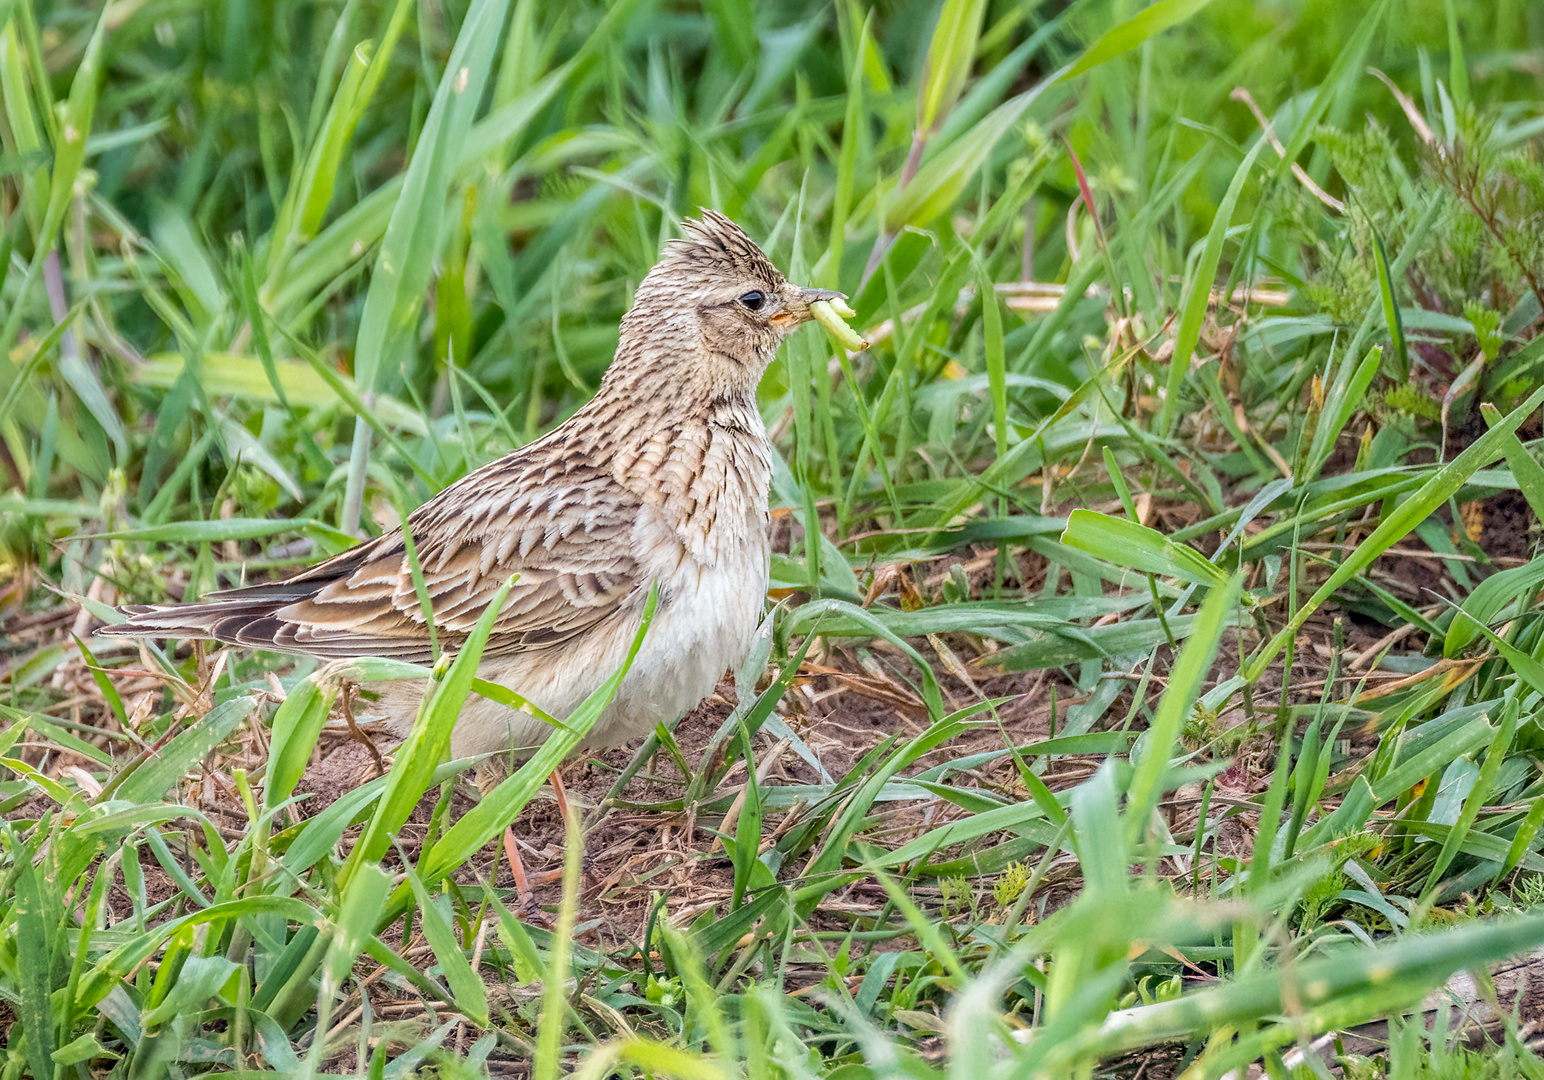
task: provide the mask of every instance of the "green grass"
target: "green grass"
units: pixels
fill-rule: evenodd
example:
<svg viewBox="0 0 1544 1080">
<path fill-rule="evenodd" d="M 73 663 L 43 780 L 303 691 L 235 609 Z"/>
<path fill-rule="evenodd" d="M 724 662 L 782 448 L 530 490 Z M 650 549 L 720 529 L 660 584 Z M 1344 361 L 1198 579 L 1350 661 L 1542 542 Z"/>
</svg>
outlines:
<svg viewBox="0 0 1544 1080">
<path fill-rule="evenodd" d="M 1387 1050 L 1345 1049 L 1354 1076 L 1544 1075 L 1502 998 L 1498 1054 L 1473 1054 L 1403 1018 L 1455 973 L 1544 946 L 1544 819 L 1540 407 L 1544 402 L 1544 22 L 1521 0 L 1247 3 L 776 3 L 152 3 L 50 6 L 0 2 L 0 1038 L 0 1077 L 336 1074 L 952 1077 L 1220 1074 L 1262 1059 L 1274 1076 L 1316 1035 L 1391 1016 Z M 447 733 L 474 682 L 477 642 L 441 668 L 416 731 L 385 773 L 318 807 L 312 766 L 340 732 L 339 688 L 364 676 L 427 677 L 380 661 L 323 669 L 262 655 L 127 647 L 81 636 L 113 604 L 188 596 L 336 551 L 572 412 L 598 384 L 632 290 L 679 220 L 704 204 L 740 220 L 794 280 L 846 291 L 875 347 L 849 358 L 811 330 L 789 341 L 761 396 L 779 447 L 777 605 L 737 684 L 738 704 L 654 740 L 600 792 L 673 839 L 669 859 L 585 893 L 575 840 L 542 917 L 496 880 L 496 838 L 604 704 L 604 689 L 533 760 L 472 808 L 455 799 Z M 1280 154 L 1235 88 L 1264 110 Z"/>
</svg>

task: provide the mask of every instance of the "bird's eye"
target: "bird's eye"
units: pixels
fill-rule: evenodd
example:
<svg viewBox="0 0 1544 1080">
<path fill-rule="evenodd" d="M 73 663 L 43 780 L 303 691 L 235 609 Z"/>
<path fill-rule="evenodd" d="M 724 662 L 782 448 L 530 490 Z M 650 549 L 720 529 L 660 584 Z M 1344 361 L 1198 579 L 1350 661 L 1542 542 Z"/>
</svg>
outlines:
<svg viewBox="0 0 1544 1080">
<path fill-rule="evenodd" d="M 753 290 L 742 295 L 738 298 L 738 302 L 750 311 L 758 311 L 764 306 L 766 298 L 762 292 Z"/>
</svg>

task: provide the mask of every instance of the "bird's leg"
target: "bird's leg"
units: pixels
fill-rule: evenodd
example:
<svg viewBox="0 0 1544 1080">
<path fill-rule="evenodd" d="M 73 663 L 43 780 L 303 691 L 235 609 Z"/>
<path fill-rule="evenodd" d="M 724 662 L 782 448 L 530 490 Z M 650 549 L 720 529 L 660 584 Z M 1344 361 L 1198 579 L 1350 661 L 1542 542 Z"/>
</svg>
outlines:
<svg viewBox="0 0 1544 1080">
<path fill-rule="evenodd" d="M 554 793 L 554 797 L 561 819 L 566 827 L 573 810 L 566 796 L 566 790 L 559 770 L 554 770 L 550 778 Z M 540 873 L 535 878 L 537 884 L 546 884 L 553 881 L 561 880 L 563 870 L 560 868 Z"/>
<path fill-rule="evenodd" d="M 511 825 L 505 829 L 503 841 L 505 855 L 515 879 L 518 899 L 525 910 L 535 912 L 536 906 L 531 879 L 526 873 Z M 562 820 L 566 823 L 572 811 L 566 796 L 566 791 L 559 771 L 555 770 L 551 777 L 555 797 Z M 535 884 L 545 884 L 561 878 L 562 870 L 558 869 L 536 875 Z"/>
<path fill-rule="evenodd" d="M 519 852 L 512 824 L 507 826 L 503 835 L 503 849 L 514 878 L 520 908 L 528 914 L 536 913 L 537 908 L 533 891 Z M 476 767 L 473 778 L 481 797 L 487 797 L 506 777 L 506 759 L 494 756 Z"/>
<path fill-rule="evenodd" d="M 523 910 L 535 911 L 535 898 L 521 859 L 512 826 L 507 826 L 503 838 L 504 852 L 515 879 L 518 900 Z"/>
<path fill-rule="evenodd" d="M 562 779 L 560 770 L 555 769 L 551 776 L 550 780 L 553 787 L 555 799 L 561 818 L 566 825 L 571 813 L 571 808 L 566 795 L 566 790 Z"/>
<path fill-rule="evenodd" d="M 365 745 L 374 760 L 377 778 L 385 775 L 386 767 L 381 754 L 371 738 L 358 726 L 352 710 L 352 695 L 356 688 L 354 683 L 344 679 L 340 695 L 342 713 L 353 740 Z"/>
</svg>

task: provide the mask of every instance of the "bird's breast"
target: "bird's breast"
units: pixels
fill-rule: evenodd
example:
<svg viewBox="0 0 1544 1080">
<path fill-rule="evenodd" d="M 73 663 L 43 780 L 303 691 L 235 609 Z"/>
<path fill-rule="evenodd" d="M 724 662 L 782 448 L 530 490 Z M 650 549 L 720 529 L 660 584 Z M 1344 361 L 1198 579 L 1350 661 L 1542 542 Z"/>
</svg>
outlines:
<svg viewBox="0 0 1544 1080">
<path fill-rule="evenodd" d="M 772 452 L 763 424 L 752 406 L 735 403 L 688 419 L 662 420 L 646 432 L 639 432 L 611 463 L 617 480 L 633 490 L 676 536 L 685 556 L 704 568 L 743 560 L 748 554 L 765 563 Z"/>
<path fill-rule="evenodd" d="M 651 629 L 652 644 L 680 678 L 682 699 L 691 698 L 688 707 L 709 691 L 726 667 L 737 666 L 747 651 L 764 609 L 770 552 L 768 498 L 772 452 L 759 418 L 753 415 L 753 424 L 743 421 L 732 427 L 708 425 L 679 431 L 654 474 L 659 486 L 640 493 L 654 510 L 652 527 L 660 538 L 652 570 L 661 587 L 662 606 Z"/>
</svg>

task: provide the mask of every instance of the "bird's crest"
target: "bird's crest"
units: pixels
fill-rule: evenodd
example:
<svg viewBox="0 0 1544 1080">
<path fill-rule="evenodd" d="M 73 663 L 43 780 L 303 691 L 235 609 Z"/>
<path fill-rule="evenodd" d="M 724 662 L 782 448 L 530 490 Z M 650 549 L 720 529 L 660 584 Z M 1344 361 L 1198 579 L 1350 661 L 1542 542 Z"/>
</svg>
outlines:
<svg viewBox="0 0 1544 1080">
<path fill-rule="evenodd" d="M 751 277 L 771 285 L 780 283 L 784 278 L 753 240 L 731 220 L 716 211 L 704 208 L 701 212 L 701 219 L 686 219 L 680 224 L 685 237 L 669 241 L 667 260 L 675 263 L 715 269 L 727 275 L 738 277 Z"/>
</svg>

